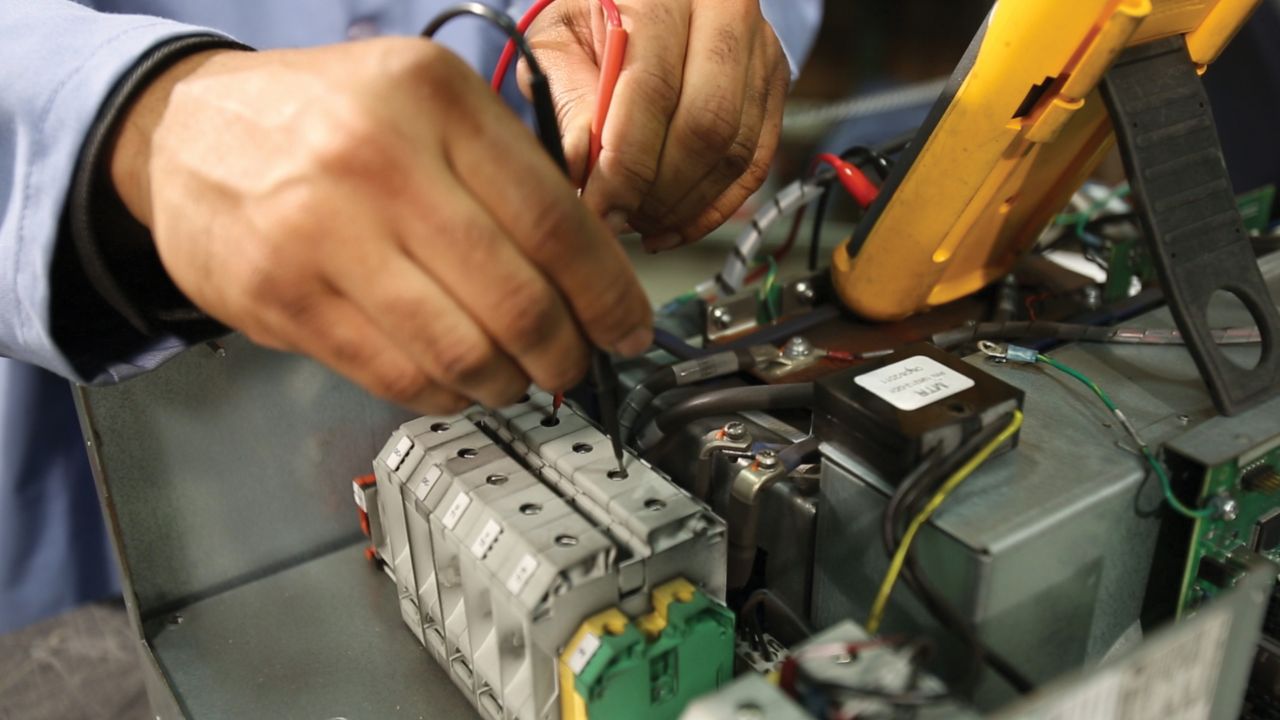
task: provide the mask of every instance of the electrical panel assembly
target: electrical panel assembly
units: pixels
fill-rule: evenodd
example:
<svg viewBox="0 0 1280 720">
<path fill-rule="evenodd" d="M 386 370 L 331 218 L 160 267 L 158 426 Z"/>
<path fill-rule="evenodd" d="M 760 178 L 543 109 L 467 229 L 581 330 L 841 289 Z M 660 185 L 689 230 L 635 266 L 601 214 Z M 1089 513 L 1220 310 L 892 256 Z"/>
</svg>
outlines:
<svg viewBox="0 0 1280 720">
<path fill-rule="evenodd" d="M 619 473 L 606 438 L 590 422 L 566 407 L 553 415 L 551 396 L 536 392 L 521 404 L 494 413 L 478 409 L 464 415 L 414 420 L 395 431 L 375 460 L 373 477 L 356 480 L 353 492 L 372 542 L 371 553 L 394 579 L 403 621 L 483 715 L 493 719 L 617 717 L 621 708 L 640 717 L 674 717 L 690 697 L 714 689 L 731 677 L 734 620 L 724 605 L 726 528 L 706 507 L 632 455 Z"/>
</svg>

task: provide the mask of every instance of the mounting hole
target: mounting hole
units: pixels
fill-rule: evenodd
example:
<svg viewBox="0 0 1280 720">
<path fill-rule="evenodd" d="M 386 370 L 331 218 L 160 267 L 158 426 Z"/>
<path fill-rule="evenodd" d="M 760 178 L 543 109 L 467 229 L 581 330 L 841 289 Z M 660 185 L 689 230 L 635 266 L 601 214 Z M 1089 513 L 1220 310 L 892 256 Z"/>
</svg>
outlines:
<svg viewBox="0 0 1280 720">
<path fill-rule="evenodd" d="M 584 442 L 574 443 L 572 447 L 572 451 L 577 454 L 589 454 L 594 450 L 593 446 Z"/>
<path fill-rule="evenodd" d="M 500 486 L 504 484 L 508 481 L 507 475 L 495 473 L 490 475 L 486 479 L 486 483 L 492 486 Z"/>
<path fill-rule="evenodd" d="M 1220 288 L 1210 297 L 1205 317 L 1211 330 L 1217 330 L 1260 325 L 1258 320 L 1239 296 L 1230 290 Z M 1219 346 L 1219 350 L 1230 362 L 1243 369 L 1250 370 L 1255 369 L 1261 360 L 1262 346 L 1259 342 L 1228 346 Z"/>
<path fill-rule="evenodd" d="M 607 477 L 613 480 L 618 481 L 626 480 L 629 476 L 627 471 L 623 469 L 615 469 L 607 471 Z"/>
<path fill-rule="evenodd" d="M 564 535 L 558 535 L 555 539 L 556 544 L 562 547 L 572 547 L 578 545 L 578 538 L 572 535 L 562 534 Z"/>
<path fill-rule="evenodd" d="M 521 404 L 529 402 L 531 398 L 529 394 L 525 393 L 526 394 L 521 395 L 517 402 L 519 404 Z"/>
<path fill-rule="evenodd" d="M 541 505 L 534 503 L 527 503 L 521 505 L 519 508 L 519 512 L 523 515 L 529 516 L 538 515 L 542 509 Z"/>
<path fill-rule="evenodd" d="M 666 503 L 659 499 L 649 499 L 644 502 L 644 507 L 651 512 L 657 512 L 666 508 Z"/>
<path fill-rule="evenodd" d="M 948 404 L 946 408 L 948 412 L 954 415 L 962 417 L 972 414 L 973 410 L 969 404 L 961 402 L 953 402 Z"/>
<path fill-rule="evenodd" d="M 467 447 L 457 450 L 457 457 L 465 459 L 472 459 L 478 456 L 478 449 Z"/>
<path fill-rule="evenodd" d="M 433 433 L 443 433 L 447 432 L 451 429 L 451 425 L 449 423 L 441 422 L 431 424 L 429 428 Z"/>
<path fill-rule="evenodd" d="M 548 416 L 540 421 L 540 424 L 544 427 L 557 427 L 560 423 L 560 419 L 557 417 Z"/>
</svg>

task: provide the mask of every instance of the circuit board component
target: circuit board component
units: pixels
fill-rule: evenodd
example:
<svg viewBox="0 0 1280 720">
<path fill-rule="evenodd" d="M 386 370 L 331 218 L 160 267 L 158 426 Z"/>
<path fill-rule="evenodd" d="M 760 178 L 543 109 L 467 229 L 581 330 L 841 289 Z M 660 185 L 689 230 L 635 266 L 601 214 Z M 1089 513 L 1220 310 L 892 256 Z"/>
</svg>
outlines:
<svg viewBox="0 0 1280 720">
<path fill-rule="evenodd" d="M 1195 520 L 1179 593 L 1177 612 L 1180 617 L 1234 584 L 1257 555 L 1280 563 L 1280 438 L 1234 458 L 1206 468 L 1185 457 L 1171 453 L 1170 464 L 1186 478 L 1200 478 L 1199 497 L 1214 511 L 1210 516 Z"/>
</svg>

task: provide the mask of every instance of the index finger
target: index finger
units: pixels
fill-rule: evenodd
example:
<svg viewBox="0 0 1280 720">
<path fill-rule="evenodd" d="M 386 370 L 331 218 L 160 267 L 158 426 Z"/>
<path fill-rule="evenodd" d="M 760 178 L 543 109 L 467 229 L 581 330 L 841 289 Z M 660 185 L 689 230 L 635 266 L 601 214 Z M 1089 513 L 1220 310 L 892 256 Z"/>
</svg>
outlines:
<svg viewBox="0 0 1280 720">
<path fill-rule="evenodd" d="M 445 143 L 445 153 L 459 180 L 559 291 L 594 345 L 628 356 L 640 354 L 652 343 L 652 311 L 625 253 L 599 217 L 592 214 L 526 128 L 494 98 L 493 106 L 472 110 L 465 124 L 458 124 Z"/>
</svg>

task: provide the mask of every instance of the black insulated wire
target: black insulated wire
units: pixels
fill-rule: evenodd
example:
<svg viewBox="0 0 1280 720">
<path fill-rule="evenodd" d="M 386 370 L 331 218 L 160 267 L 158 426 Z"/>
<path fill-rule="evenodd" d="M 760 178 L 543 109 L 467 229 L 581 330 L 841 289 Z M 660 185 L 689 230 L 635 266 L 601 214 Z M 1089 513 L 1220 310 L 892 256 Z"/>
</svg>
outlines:
<svg viewBox="0 0 1280 720">
<path fill-rule="evenodd" d="M 530 73 L 530 87 L 538 137 L 545 150 L 561 170 L 567 174 L 568 168 L 548 79 L 534 55 L 526 37 L 519 30 L 515 21 L 506 13 L 479 2 L 463 2 L 446 9 L 432 19 L 420 35 L 430 39 L 447 23 L 461 16 L 479 17 L 501 30 L 515 45 L 520 56 L 526 63 Z"/>
<path fill-rule="evenodd" d="M 636 428 L 643 424 L 645 414 L 660 395 L 675 388 L 730 376 L 741 371 L 755 368 L 769 350 L 776 356 L 776 349 L 769 346 L 760 346 L 756 348 L 724 351 L 699 358 L 686 360 L 661 368 L 648 376 L 630 391 L 623 401 L 619 419 L 623 445 L 631 443 Z"/>
<path fill-rule="evenodd" d="M 820 457 L 819 448 L 821 442 L 819 438 L 811 435 L 789 446 L 778 453 L 778 459 L 781 465 L 788 471 L 792 471 L 802 465 L 816 461 Z"/>
<path fill-rule="evenodd" d="M 967 439 L 959 448 L 945 457 L 932 453 L 900 483 L 886 505 L 881 528 L 882 542 L 889 558 L 896 552 L 903 525 L 955 470 L 1002 431 L 1006 423 L 998 421 Z M 1006 659 L 984 643 L 967 620 L 928 579 L 921 566 L 913 546 L 908 553 L 902 575 L 904 581 L 940 625 L 958 636 L 970 650 L 973 657 L 972 670 L 976 672 L 983 662 L 1004 679 L 1017 692 L 1024 694 L 1034 689 L 1034 684 Z M 967 679 L 971 685 L 976 682 L 976 675 Z"/>
<path fill-rule="evenodd" d="M 815 206 L 815 211 L 812 223 L 808 262 L 809 272 L 815 272 L 819 264 L 822 228 L 824 224 L 826 213 L 836 184 L 833 179 L 825 187 Z M 882 183 L 887 179 L 892 166 L 890 162 L 881 151 L 863 146 L 855 146 L 841 153 L 839 157 L 859 167 L 870 166 Z"/>
</svg>

